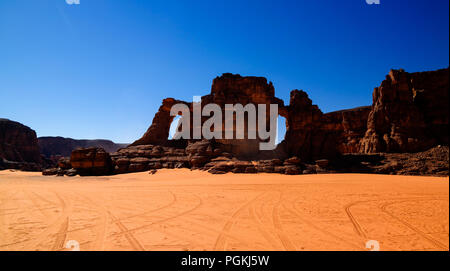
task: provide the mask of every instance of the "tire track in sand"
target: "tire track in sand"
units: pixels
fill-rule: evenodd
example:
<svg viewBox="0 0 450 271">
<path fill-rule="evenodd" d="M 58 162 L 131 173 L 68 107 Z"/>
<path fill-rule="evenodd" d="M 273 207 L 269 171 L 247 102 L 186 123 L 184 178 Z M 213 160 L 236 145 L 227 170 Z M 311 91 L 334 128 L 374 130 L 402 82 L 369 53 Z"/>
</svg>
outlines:
<svg viewBox="0 0 450 271">
<path fill-rule="evenodd" d="M 0 211 L 0 237 L 5 236 L 5 237 L 11 234 L 11 230 L 6 230 L 10 227 L 7 227 L 7 225 L 12 223 L 10 222 L 21 212 L 4 213 L 4 211 L 19 210 L 21 209 L 16 207 L 15 207 L 13 208 L 5 208 L 1 210 Z M 3 206 L 8 202 L 13 201 L 17 202 L 17 199 L 14 197 L 21 192 L 24 192 L 21 190 L 16 190 L 12 191 L 5 191 L 5 194 L 6 198 L 4 198 L 2 202 L 2 206 Z M 5 247 L 16 244 L 17 243 L 23 242 L 29 240 L 27 239 L 24 240 L 15 242 L 7 243 L 0 243 L 0 248 Z M 1 239 L 5 240 L 3 239 L 5 238 L 0 238 L 0 242 L 2 240 Z M 17 207 L 17 203 L 13 205 Z"/>
<path fill-rule="evenodd" d="M 71 206 L 67 204 L 65 200 L 56 192 L 54 192 L 59 201 L 60 201 L 63 211 L 60 217 L 61 219 L 56 222 L 57 224 L 61 223 L 59 228 L 56 234 L 54 243 L 52 249 L 54 251 L 56 251 L 61 250 L 64 246 L 64 242 L 66 238 L 68 229 L 69 227 L 69 215 L 71 210 Z M 52 230 L 52 227 L 47 228 Z"/>
<path fill-rule="evenodd" d="M 368 239 L 369 238 L 367 234 L 358 221 L 354 216 L 350 210 L 350 208 L 356 205 L 360 204 L 373 202 L 388 201 L 399 201 L 397 200 L 406 201 L 427 200 L 431 200 L 435 199 L 439 200 L 442 198 L 436 197 L 429 198 L 425 197 L 423 198 L 414 198 L 384 199 L 370 200 L 362 201 L 358 201 L 347 204 L 344 208 L 348 217 L 353 225 L 355 232 L 360 236 L 366 239 Z"/>
<path fill-rule="evenodd" d="M 140 243 L 134 236 L 127 228 L 128 227 L 124 226 L 122 222 L 118 219 L 109 211 L 108 212 L 113 222 L 117 225 L 120 230 L 122 234 L 124 234 L 126 238 L 131 245 L 135 251 L 145 251 L 144 247 L 140 244 Z"/>
<path fill-rule="evenodd" d="M 154 221 L 149 224 L 146 224 L 132 229 L 128 229 L 125 231 L 119 233 L 113 234 L 114 236 L 129 233 L 133 233 L 139 230 L 150 227 L 156 224 L 162 223 L 166 221 L 180 217 L 189 213 L 199 208 L 203 203 L 202 199 L 198 196 L 194 195 L 198 200 L 198 203 L 193 207 L 187 210 L 180 213 L 174 214 L 176 215 L 171 215 L 167 217 L 157 220 Z"/>
<path fill-rule="evenodd" d="M 320 232 L 337 240 L 345 243 L 359 250 L 361 246 L 359 246 L 329 231 L 318 226 L 314 223 L 306 219 L 302 216 L 300 211 L 295 207 L 295 203 L 298 202 L 299 197 L 298 199 L 297 197 L 292 204 L 291 208 L 289 208 L 284 204 L 282 204 L 285 210 L 286 210 L 295 216 L 303 223 L 319 232 Z"/>
<path fill-rule="evenodd" d="M 274 227 L 277 234 L 285 249 L 285 250 L 290 251 L 296 251 L 296 248 L 284 231 L 283 228 L 280 217 L 280 205 L 281 207 L 283 193 L 281 191 L 280 194 L 279 199 L 278 201 L 273 208 L 272 217 Z"/>
<path fill-rule="evenodd" d="M 168 192 L 171 194 L 172 198 L 172 199 L 169 203 L 162 206 L 154 209 L 148 210 L 144 212 L 128 216 L 127 217 L 121 218 L 121 220 L 126 219 L 137 217 L 139 217 L 155 212 L 165 209 L 173 205 L 177 202 L 177 198 L 176 196 L 173 192 L 169 190 Z"/>
<path fill-rule="evenodd" d="M 59 244 L 63 235 L 65 240 L 65 234 L 67 234 L 67 231 L 63 231 L 68 227 L 68 217 L 70 206 L 66 202 L 59 194 L 54 191 L 52 191 L 55 195 L 59 201 L 62 210 L 60 215 L 55 219 L 51 222 L 50 222 L 48 227 L 47 227 L 42 231 L 35 237 L 31 237 L 25 240 L 20 241 L 5 245 L 0 246 L 1 247 L 20 244 L 28 244 L 28 246 L 37 249 L 39 245 L 48 240 L 53 238 L 55 235 L 55 240 L 51 248 L 47 248 L 47 250 L 53 249 L 57 243 Z M 56 232 L 56 234 L 52 233 Z"/>
<path fill-rule="evenodd" d="M 391 217 L 404 225 L 419 235 L 424 238 L 437 247 L 445 250 L 448 251 L 449 247 L 444 244 L 428 235 L 427 234 L 411 224 L 395 215 L 391 212 L 387 210 L 387 207 L 396 204 L 406 202 L 417 201 L 421 201 L 420 199 L 417 199 L 413 200 L 405 200 L 401 201 L 382 204 L 379 208 L 385 213 Z M 435 199 L 422 199 L 422 201 L 425 200 L 443 200 L 438 198 L 433 198 Z"/>
<path fill-rule="evenodd" d="M 33 207 L 28 210 L 38 210 L 43 217 L 46 218 L 48 217 L 48 214 L 45 213 L 44 210 L 54 209 L 58 207 L 51 206 L 53 207 L 42 207 L 42 205 L 37 202 L 36 198 L 40 199 L 35 192 L 30 192 L 28 191 L 26 192 L 34 207 Z"/>
<path fill-rule="evenodd" d="M 250 205 L 249 212 L 250 215 L 256 223 L 255 223 L 258 230 L 264 238 L 274 250 L 279 250 L 283 248 L 286 250 L 286 248 L 281 240 L 280 239 L 280 244 L 276 238 L 272 236 L 271 232 L 273 232 L 272 229 L 268 229 L 268 224 L 263 223 L 261 219 L 263 215 L 263 209 L 265 204 L 269 202 L 269 200 L 264 200 L 259 206 L 261 209 L 261 217 L 256 210 L 256 206 L 254 205 L 258 202 L 256 201 L 255 201 Z M 273 225 L 273 220 L 272 223 Z"/>
<path fill-rule="evenodd" d="M 65 221 L 61 226 L 57 233 L 56 234 L 56 238 L 52 248 L 53 251 L 58 251 L 62 249 L 63 249 L 64 245 L 67 235 L 68 228 L 69 224 L 69 217 L 66 217 Z"/>
<path fill-rule="evenodd" d="M 353 202 L 349 204 L 344 207 L 345 211 L 351 222 L 355 231 L 357 234 L 365 239 L 367 239 L 368 238 L 366 233 L 356 218 L 355 218 L 350 209 L 353 206 L 362 203 L 364 203 L 364 201 L 356 201 L 358 202 Z"/>
<path fill-rule="evenodd" d="M 67 232 L 75 232 L 85 230 L 94 229 L 98 229 L 95 233 L 95 240 L 89 242 L 93 247 L 97 247 L 98 249 L 103 250 L 108 227 L 109 224 L 108 219 L 110 216 L 108 209 L 103 205 L 103 201 L 100 203 L 95 201 L 89 197 L 78 193 L 78 196 L 84 198 L 86 202 L 91 202 L 92 204 L 88 206 L 95 206 L 99 215 L 99 219 L 101 220 L 100 225 L 91 225 L 75 228 Z M 177 199 L 174 193 L 168 190 L 172 197 L 172 199 L 169 203 L 157 208 L 152 209 L 141 213 L 131 215 L 123 218 L 114 217 L 117 219 L 112 222 L 117 225 L 116 220 L 122 221 L 121 220 L 138 217 L 165 209 L 176 203 Z M 118 234 L 122 234 L 125 232 L 129 232 L 128 228 L 125 227 L 126 229 Z M 140 245 L 136 245 L 136 242 L 133 241 L 137 248 Z M 88 209 L 91 210 L 91 208 Z"/>
<path fill-rule="evenodd" d="M 215 243 L 214 248 L 214 250 L 219 251 L 223 251 L 226 249 L 227 241 L 227 236 L 223 233 L 229 233 L 236 222 L 238 216 L 240 212 L 241 212 L 247 207 L 259 198 L 263 196 L 267 192 L 263 192 L 258 195 L 252 199 L 241 205 L 231 216 L 226 222 L 221 232 L 218 236 Z"/>
<path fill-rule="evenodd" d="M 104 205 L 103 206 L 104 201 L 103 199 L 98 202 L 93 201 L 91 198 L 83 194 L 77 193 L 77 196 L 84 199 L 83 201 L 76 201 L 79 203 L 84 201 L 90 208 L 86 208 L 87 210 L 96 212 L 99 215 L 94 220 L 100 220 L 100 223 L 93 225 L 83 226 L 69 230 L 68 229 L 67 233 L 71 233 L 86 230 L 93 230 L 95 236 L 94 240 L 87 241 L 83 243 L 80 243 L 80 246 L 88 244 L 90 246 L 90 250 L 104 250 L 104 246 L 109 217 L 110 217 Z M 100 195 L 96 194 L 97 198 Z"/>
</svg>

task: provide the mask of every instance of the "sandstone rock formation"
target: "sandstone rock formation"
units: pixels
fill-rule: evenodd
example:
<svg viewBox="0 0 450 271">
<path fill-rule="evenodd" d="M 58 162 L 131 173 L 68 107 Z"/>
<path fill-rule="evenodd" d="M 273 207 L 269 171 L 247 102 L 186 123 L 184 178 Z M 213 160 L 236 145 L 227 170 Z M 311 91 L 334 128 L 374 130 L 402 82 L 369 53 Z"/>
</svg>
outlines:
<svg viewBox="0 0 450 271">
<path fill-rule="evenodd" d="M 389 74 L 379 87 L 374 89 L 372 110 L 369 115 L 367 125 L 367 131 L 361 142 L 361 151 L 366 153 L 389 152 L 412 152 L 423 151 L 437 144 L 448 144 L 448 129 L 449 113 L 448 109 L 449 85 L 449 69 L 445 69 L 432 72 L 408 73 L 402 70 L 391 70 Z"/>
<path fill-rule="evenodd" d="M 332 132 L 335 138 L 337 151 L 340 153 L 355 153 L 359 152 L 360 145 L 360 141 L 364 136 L 367 129 L 367 124 L 368 116 L 371 110 L 370 105 L 357 108 L 332 112 L 324 114 L 325 121 L 323 125 L 327 130 Z"/>
<path fill-rule="evenodd" d="M 279 114 L 286 118 L 286 138 L 272 151 L 259 151 L 260 139 L 228 139 L 196 140 L 190 139 L 168 140 L 170 125 L 174 118 L 169 112 L 173 104 L 182 103 L 188 106 L 192 125 L 193 103 L 181 101 L 170 98 L 164 100 L 151 125 L 143 137 L 127 147 L 112 153 L 110 158 L 103 150 L 95 149 L 73 151 L 70 165 L 81 174 L 116 174 L 151 170 L 153 173 L 160 168 L 185 168 L 205 170 L 213 174 L 236 173 L 257 173 L 308 174 L 339 172 L 359 172 L 391 174 L 448 175 L 448 146 L 440 146 L 427 151 L 438 144 L 448 145 L 448 69 L 431 72 L 417 73 L 407 73 L 403 71 L 391 71 L 381 86 L 375 89 L 373 96 L 373 105 L 328 113 L 323 113 L 309 98 L 305 91 L 299 90 L 292 90 L 289 105 L 284 105 L 283 101 L 275 97 L 272 83 L 261 77 L 243 77 L 239 75 L 225 74 L 214 79 L 210 94 L 201 97 L 202 106 L 209 103 L 218 104 L 223 110 L 226 104 L 278 104 Z M 59 170 L 46 172 L 46 174 L 75 174 L 66 170 L 67 161 L 61 161 Z M 418 152 L 414 154 L 405 154 L 405 152 Z M 375 152 L 385 152 L 380 154 L 370 154 Z M 202 123 L 208 119 L 203 117 Z"/>
<path fill-rule="evenodd" d="M 35 131 L 17 122 L 4 119 L 0 119 L 0 168 L 12 168 L 26 170 L 40 170 L 43 160 L 41 157 Z"/>
<path fill-rule="evenodd" d="M 278 104 L 279 115 L 286 117 L 286 133 L 285 140 L 273 151 L 259 151 L 259 140 L 252 140 L 247 138 L 247 130 L 245 140 L 229 139 L 217 139 L 216 141 L 221 144 L 221 151 L 227 152 L 241 159 L 252 160 L 277 158 L 282 159 L 294 156 L 300 157 L 306 161 L 314 161 L 318 159 L 335 157 L 338 153 L 358 152 L 361 139 L 365 134 L 370 107 L 365 107 L 324 114 L 317 105 L 313 105 L 306 92 L 299 90 L 292 90 L 290 104 L 286 107 L 283 101 L 275 97 L 274 88 L 271 82 L 267 83 L 267 79 L 260 77 L 243 77 L 239 75 L 225 74 L 214 79 L 211 90 L 211 94 L 201 97 L 202 106 L 209 103 L 218 104 L 223 110 L 226 104 Z M 183 103 L 189 106 L 191 113 L 191 131 L 192 129 L 192 114 L 193 108 L 191 103 L 168 98 L 164 100 L 153 120 L 152 124 L 143 137 L 132 144 L 134 146 L 150 144 L 157 145 L 165 145 L 170 144 L 168 138 L 170 125 L 174 118 L 170 114 L 171 107 L 177 103 Z M 178 147 L 186 147 L 187 142 L 181 140 Z M 225 130 L 224 122 L 221 130 Z M 203 122 L 208 118 L 203 118 Z"/>
<path fill-rule="evenodd" d="M 449 176 L 449 147 L 439 145 L 423 152 L 411 153 L 388 153 L 366 154 L 361 153 L 345 154 L 338 160 L 333 161 L 331 167 L 334 171 L 344 173 L 372 173 L 379 174 L 402 175 L 441 176 Z"/>
<path fill-rule="evenodd" d="M 290 103 L 287 109 L 287 126 L 285 140 L 283 143 L 289 156 L 296 156 L 300 157 L 305 161 L 314 161 L 323 158 L 332 158 L 341 153 L 354 153 L 359 151 L 360 140 L 364 135 L 366 130 L 368 115 L 372 107 L 366 106 L 352 109 L 333 112 L 324 114 L 315 104 L 314 106 L 305 91 L 299 90 L 292 90 L 291 95 Z"/>
<path fill-rule="evenodd" d="M 112 173 L 112 164 L 110 155 L 102 149 L 93 147 L 95 148 L 83 148 L 75 150 L 71 153 L 70 161 L 72 168 L 76 170 L 81 176 L 92 175 L 96 176 L 99 175 L 108 175 Z"/>
<path fill-rule="evenodd" d="M 244 106 L 248 104 L 278 104 L 280 113 L 285 112 L 283 101 L 274 96 L 274 88 L 271 82 L 267 83 L 266 78 L 260 77 L 243 77 L 239 75 L 225 73 L 220 77 L 214 78 L 210 94 L 201 97 L 201 101 L 202 107 L 207 104 L 213 103 L 219 105 L 224 113 L 225 108 L 225 104 L 241 104 Z M 163 99 L 163 103 L 154 117 L 152 124 L 142 138 L 133 143 L 132 146 L 151 144 L 160 145 L 167 145 L 170 126 L 174 118 L 170 114 L 170 110 L 173 105 L 179 103 L 185 104 L 190 108 L 191 120 L 191 136 L 192 134 L 193 124 L 192 122 L 193 106 L 192 102 L 179 101 L 172 98 Z M 237 156 L 249 159 L 259 157 L 261 153 L 259 150 L 259 139 L 248 139 L 248 130 L 244 131 L 246 140 L 224 139 L 225 127 L 224 115 L 223 114 L 222 127 L 223 135 L 222 139 L 215 140 L 223 145 L 224 151 L 230 152 Z M 202 117 L 202 123 L 208 119 L 207 117 Z M 247 127 L 247 116 L 245 119 L 245 127 Z M 267 109 L 267 116 L 270 111 Z"/>
<path fill-rule="evenodd" d="M 306 92 L 299 90 L 292 90 L 290 97 L 290 103 L 287 109 L 288 114 L 286 118 L 286 123 L 287 123 L 285 139 L 286 145 L 286 150 L 290 156 L 297 156 L 306 161 L 311 161 L 322 158 L 335 156 L 337 154 L 336 139 L 332 132 L 325 124 L 325 119 L 324 115 L 317 105 L 313 105 Z"/>
<path fill-rule="evenodd" d="M 172 98 L 168 98 L 163 100 L 163 102 L 158 111 L 154 116 L 152 124 L 148 129 L 141 139 L 138 140 L 131 144 L 131 146 L 144 145 L 153 144 L 158 145 L 162 145 L 168 141 L 170 126 L 174 118 L 173 116 L 170 116 L 170 111 L 173 105 L 180 103 L 190 104 L 182 101 L 176 100 Z"/>
</svg>

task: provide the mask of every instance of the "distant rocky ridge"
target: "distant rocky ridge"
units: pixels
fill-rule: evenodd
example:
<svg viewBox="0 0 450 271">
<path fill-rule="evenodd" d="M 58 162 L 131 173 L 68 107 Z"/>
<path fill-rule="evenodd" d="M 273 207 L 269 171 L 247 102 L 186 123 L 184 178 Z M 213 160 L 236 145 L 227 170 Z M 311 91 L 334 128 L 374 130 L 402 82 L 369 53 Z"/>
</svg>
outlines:
<svg viewBox="0 0 450 271">
<path fill-rule="evenodd" d="M 63 157 L 70 157 L 73 150 L 80 148 L 93 147 L 99 147 L 104 149 L 108 152 L 114 152 L 121 148 L 125 147 L 129 144 L 117 144 L 109 140 L 77 140 L 69 138 L 55 137 L 43 137 L 37 138 L 35 131 L 24 125 L 14 121 L 0 118 L 0 169 L 16 169 L 30 171 L 40 171 L 47 168 L 56 166 L 59 159 Z"/>
<path fill-rule="evenodd" d="M 38 140 L 39 147 L 42 154 L 49 158 L 55 156 L 70 157 L 73 150 L 80 148 L 96 147 L 103 148 L 107 152 L 115 152 L 119 149 L 125 147 L 130 144 L 118 144 L 113 142 L 109 140 L 100 139 L 96 140 L 79 140 L 70 138 L 58 137 L 39 137 Z"/>
<path fill-rule="evenodd" d="M 260 151 L 258 147 L 260 140 L 230 140 L 226 139 L 200 140 L 168 140 L 170 125 L 174 118 L 170 113 L 171 106 L 177 103 L 183 103 L 189 106 L 192 114 L 192 103 L 168 98 L 164 100 L 151 125 L 143 137 L 127 147 L 105 156 L 105 150 L 95 148 L 81 149 L 73 152 L 72 157 L 76 159 L 70 170 L 71 175 L 76 171 L 83 175 L 98 175 L 99 173 L 116 174 L 150 170 L 153 172 L 161 168 L 185 168 L 205 170 L 211 173 L 220 174 L 229 172 L 240 173 L 257 173 L 308 174 L 342 172 L 448 176 L 449 171 L 448 160 L 448 120 L 449 68 L 430 72 L 408 73 L 402 70 L 392 70 L 380 86 L 374 89 L 372 106 L 361 107 L 324 114 L 309 98 L 305 91 L 297 90 L 291 92 L 289 105 L 284 105 L 283 101 L 275 97 L 272 83 L 261 77 L 244 77 L 232 74 L 225 74 L 214 79 L 210 94 L 201 97 L 202 104 L 215 103 L 222 107 L 226 104 L 278 104 L 280 115 L 286 118 L 286 136 L 274 151 Z M 45 172 L 46 175 L 55 174 L 64 175 L 65 171 L 61 168 Z M 72 161 L 62 161 L 65 166 Z"/>
</svg>

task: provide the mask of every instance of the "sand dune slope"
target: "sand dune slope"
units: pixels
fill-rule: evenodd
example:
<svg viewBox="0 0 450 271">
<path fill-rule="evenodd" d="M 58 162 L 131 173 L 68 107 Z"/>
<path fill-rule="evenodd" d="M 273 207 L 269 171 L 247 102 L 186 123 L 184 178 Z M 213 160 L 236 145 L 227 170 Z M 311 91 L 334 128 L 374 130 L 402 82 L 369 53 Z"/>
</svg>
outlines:
<svg viewBox="0 0 450 271">
<path fill-rule="evenodd" d="M 184 170 L 161 170 L 157 174 L 139 173 L 105 177 L 45 177 L 35 173 L 0 171 L 0 250 L 70 250 L 65 247 L 79 244 L 79 250 L 367 250 L 366 241 L 377 240 L 381 250 L 449 250 L 449 187 L 448 178 L 345 174 L 291 176 L 271 174 L 243 175 L 239 174 L 211 175 L 205 172 Z"/>
</svg>

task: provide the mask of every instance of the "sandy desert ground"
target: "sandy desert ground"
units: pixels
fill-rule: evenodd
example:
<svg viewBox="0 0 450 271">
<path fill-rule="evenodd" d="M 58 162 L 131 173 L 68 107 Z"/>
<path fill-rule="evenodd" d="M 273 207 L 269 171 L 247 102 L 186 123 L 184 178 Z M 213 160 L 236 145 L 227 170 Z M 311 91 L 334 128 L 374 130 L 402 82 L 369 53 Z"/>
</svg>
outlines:
<svg viewBox="0 0 450 271">
<path fill-rule="evenodd" d="M 240 250 L 367 250 L 366 245 L 367 240 L 377 240 L 381 250 L 449 250 L 449 178 L 347 174 L 289 176 L 273 174 L 259 174 L 247 175 L 239 174 L 211 175 L 205 172 L 181 170 L 161 170 L 157 174 L 139 173 L 105 177 L 45 177 L 35 173 L 0 171 L 0 250 L 66 250 L 72 239 L 78 242 L 80 250 Z"/>
</svg>

